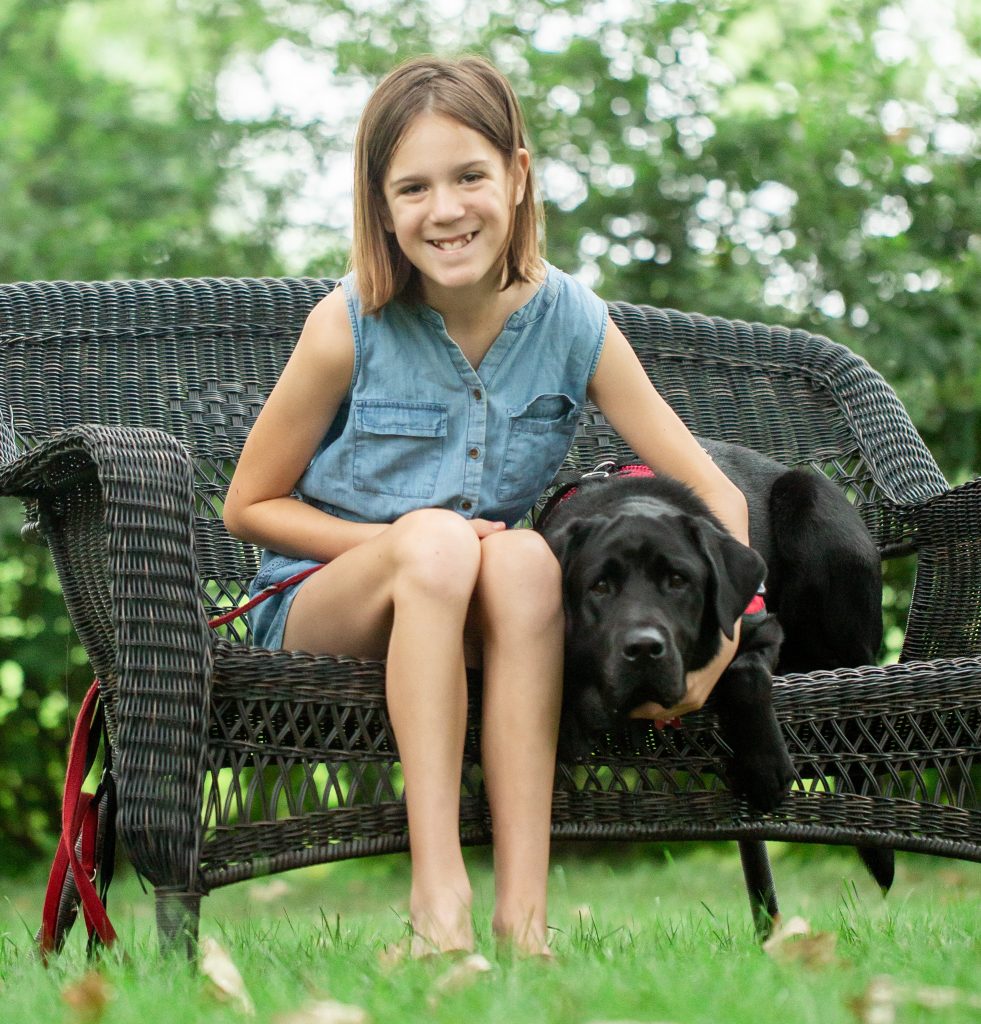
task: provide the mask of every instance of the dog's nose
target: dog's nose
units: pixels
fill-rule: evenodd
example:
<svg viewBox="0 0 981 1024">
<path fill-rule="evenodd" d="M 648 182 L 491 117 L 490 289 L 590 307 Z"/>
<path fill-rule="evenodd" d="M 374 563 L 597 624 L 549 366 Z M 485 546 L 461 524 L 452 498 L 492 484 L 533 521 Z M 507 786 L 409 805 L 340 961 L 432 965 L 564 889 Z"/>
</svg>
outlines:
<svg viewBox="0 0 981 1024">
<path fill-rule="evenodd" d="M 630 662 L 635 662 L 658 659 L 664 655 L 666 650 L 666 644 L 663 634 L 654 627 L 632 629 L 626 636 L 623 651 L 623 658 Z"/>
</svg>

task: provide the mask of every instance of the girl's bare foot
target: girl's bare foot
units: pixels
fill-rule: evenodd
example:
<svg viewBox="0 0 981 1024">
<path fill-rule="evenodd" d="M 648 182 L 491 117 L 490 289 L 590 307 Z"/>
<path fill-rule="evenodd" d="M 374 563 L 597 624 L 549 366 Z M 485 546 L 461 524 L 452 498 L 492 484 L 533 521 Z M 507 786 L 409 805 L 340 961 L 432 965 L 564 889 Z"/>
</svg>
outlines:
<svg viewBox="0 0 981 1024">
<path fill-rule="evenodd" d="M 495 918 L 493 928 L 499 950 L 522 958 L 535 958 L 551 961 L 556 957 L 547 942 L 547 926 L 526 920 L 517 927 L 512 927 Z"/>
<path fill-rule="evenodd" d="M 426 959 L 436 957 L 443 957 L 454 958 L 469 955 L 474 949 L 473 943 L 466 947 L 457 945 L 441 946 L 436 944 L 425 936 L 417 932 L 413 932 L 408 941 L 407 955 L 411 959 Z"/>
<path fill-rule="evenodd" d="M 415 958 L 454 953 L 466 953 L 474 951 L 475 945 L 471 914 L 471 898 L 469 889 L 463 893 L 450 890 L 438 893 L 429 898 L 421 898 L 414 889 L 410 905 L 410 917 L 412 929 L 410 955 Z"/>
</svg>

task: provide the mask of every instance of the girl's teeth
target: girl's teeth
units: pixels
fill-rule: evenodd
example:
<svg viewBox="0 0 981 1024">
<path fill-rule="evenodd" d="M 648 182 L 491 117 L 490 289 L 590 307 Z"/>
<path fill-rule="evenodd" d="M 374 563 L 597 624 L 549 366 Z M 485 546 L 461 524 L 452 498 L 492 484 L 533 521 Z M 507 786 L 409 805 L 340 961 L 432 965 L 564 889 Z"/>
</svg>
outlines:
<svg viewBox="0 0 981 1024">
<path fill-rule="evenodd" d="M 432 243 L 438 248 L 445 251 L 450 251 L 458 249 L 469 243 L 473 236 L 473 232 L 461 238 L 447 241 L 440 241 L 436 240 Z"/>
</svg>

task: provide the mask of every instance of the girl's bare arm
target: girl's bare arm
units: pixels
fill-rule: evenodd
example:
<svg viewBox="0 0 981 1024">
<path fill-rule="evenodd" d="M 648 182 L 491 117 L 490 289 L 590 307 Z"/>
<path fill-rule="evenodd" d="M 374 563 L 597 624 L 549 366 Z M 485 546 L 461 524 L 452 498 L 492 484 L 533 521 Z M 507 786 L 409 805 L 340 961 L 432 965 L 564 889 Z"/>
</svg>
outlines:
<svg viewBox="0 0 981 1024">
<path fill-rule="evenodd" d="M 721 472 L 681 420 L 654 388 L 630 344 L 613 322 L 609 320 L 606 338 L 599 362 L 589 387 L 589 395 L 617 431 L 645 463 L 654 470 L 675 477 L 688 485 L 704 500 L 732 534 L 744 544 L 748 544 L 748 513 L 745 499 L 740 490 Z"/>
<path fill-rule="evenodd" d="M 289 496 L 327 432 L 351 384 L 355 353 L 353 336 L 342 288 L 338 287 L 311 311 L 292 355 L 250 431 L 228 490 L 224 513 L 225 526 L 235 536 L 286 555 L 327 561 L 385 530 L 384 524 L 358 524 L 335 517 Z"/>
</svg>

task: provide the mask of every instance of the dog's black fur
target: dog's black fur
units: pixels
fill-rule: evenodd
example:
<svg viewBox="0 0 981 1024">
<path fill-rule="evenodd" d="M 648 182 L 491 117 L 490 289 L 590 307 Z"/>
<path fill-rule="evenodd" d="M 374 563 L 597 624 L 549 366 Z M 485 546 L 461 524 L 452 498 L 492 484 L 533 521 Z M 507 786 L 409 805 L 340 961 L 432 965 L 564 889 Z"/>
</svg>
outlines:
<svg viewBox="0 0 981 1024">
<path fill-rule="evenodd" d="M 686 673 L 706 665 L 720 648 L 720 631 L 731 637 L 734 625 L 766 576 L 768 614 L 744 619 L 737 654 L 715 688 L 714 700 L 724 735 L 733 752 L 733 783 L 760 810 L 771 810 L 786 794 L 794 772 L 771 702 L 771 674 L 873 663 L 881 640 L 881 572 L 878 552 L 859 515 L 832 482 L 810 470 L 792 470 L 743 447 L 704 440 L 706 451 L 748 498 L 752 550 L 735 540 L 690 488 L 667 476 L 585 479 L 575 494 L 554 507 L 538 526 L 562 565 L 566 631 L 566 672 L 559 748 L 565 757 L 585 754 L 595 734 L 622 725 L 632 708 L 648 700 L 671 708 L 686 691 Z"/>
</svg>

